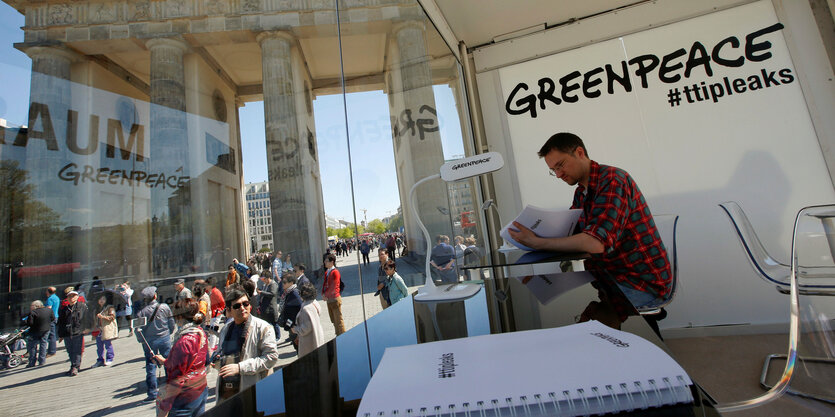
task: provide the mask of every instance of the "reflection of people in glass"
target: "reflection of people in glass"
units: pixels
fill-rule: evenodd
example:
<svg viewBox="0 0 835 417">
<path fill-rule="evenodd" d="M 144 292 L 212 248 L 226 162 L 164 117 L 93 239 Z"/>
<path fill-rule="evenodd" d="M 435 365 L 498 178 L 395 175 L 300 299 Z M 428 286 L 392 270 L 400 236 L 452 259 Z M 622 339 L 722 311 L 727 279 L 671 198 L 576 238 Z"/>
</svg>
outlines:
<svg viewBox="0 0 835 417">
<path fill-rule="evenodd" d="M 225 287 L 228 288 L 233 285 L 237 283 L 239 283 L 239 277 L 237 272 L 233 264 L 228 265 L 228 270 L 226 278 L 226 282 Z"/>
<path fill-rule="evenodd" d="M 465 238 L 466 247 L 464 250 L 464 254 L 463 258 L 464 266 L 475 266 L 481 263 L 482 254 L 482 250 L 476 246 L 476 239 L 472 236 Z M 473 280 L 473 270 L 467 270 L 468 279 Z M 482 279 L 483 279 L 484 270 L 480 270 L 479 273 Z"/>
<path fill-rule="evenodd" d="M 207 372 L 206 367 L 209 352 L 207 335 L 200 325 L 203 319 L 199 312 L 198 302 L 192 298 L 176 301 L 173 306 L 173 313 L 179 329 L 175 335 L 173 345 L 167 357 L 158 354 L 154 356 L 154 360 L 165 368 L 167 380 L 158 400 L 158 416 L 195 416 L 204 413 L 208 392 L 206 377 Z"/>
<path fill-rule="evenodd" d="M 332 254 L 328 254 L 325 258 L 323 265 L 325 270 L 325 274 L 322 292 L 323 299 L 327 302 L 329 317 L 334 326 L 335 330 L 337 336 L 345 332 L 344 322 L 341 309 L 342 304 L 341 289 L 340 290 L 341 276 L 339 270 L 335 268 L 336 256 Z"/>
<path fill-rule="evenodd" d="M 549 138 L 539 151 L 539 156 L 545 159 L 550 175 L 555 176 L 571 185 L 577 185 L 572 206 L 583 210 L 577 227 L 583 232 L 560 238 L 540 238 L 530 230 L 517 222 L 513 224 L 519 231 L 510 230 L 511 236 L 519 242 L 529 247 L 542 250 L 587 252 L 593 254 L 585 263 L 586 269 L 602 279 L 611 279 L 636 308 L 647 307 L 662 304 L 671 289 L 671 271 L 666 252 L 645 199 L 632 177 L 624 170 L 614 167 L 602 165 L 590 160 L 585 145 L 579 137 L 570 133 L 558 133 Z"/>
<path fill-rule="evenodd" d="M 59 342 L 63 340 L 70 360 L 71 367 L 67 374 L 71 376 L 76 376 L 80 369 L 83 350 L 83 340 L 84 336 L 87 311 L 87 304 L 83 301 L 79 301 L 80 297 L 78 292 L 71 287 L 67 287 L 71 290 L 67 292 L 66 304 L 62 304 L 59 310 L 59 314 L 57 326 L 59 338 Z"/>
<path fill-rule="evenodd" d="M 598 301 L 591 301 L 577 319 L 578 322 L 583 322 L 591 320 L 595 320 L 615 329 L 621 329 L 621 323 L 625 321 L 627 317 L 634 314 L 635 310 L 630 300 L 626 298 L 616 283 L 615 279 L 600 272 L 593 272 L 595 280 L 592 284 L 598 291 Z"/>
<path fill-rule="evenodd" d="M 238 285 L 228 288 L 225 299 L 228 314 L 233 320 L 222 329 L 219 338 L 224 359 L 218 374 L 219 379 L 217 384 L 219 400 L 225 399 L 252 385 L 271 374 L 278 358 L 274 327 L 265 321 L 253 316 L 251 312 L 250 296 Z"/>
<path fill-rule="evenodd" d="M 118 328 L 115 308 L 107 302 L 107 296 L 103 294 L 96 299 L 98 304 L 95 309 L 95 329 L 93 332 L 96 342 L 97 350 L 97 362 L 92 366 L 110 366 L 114 359 L 115 355 L 112 340 L 118 338 Z"/>
<path fill-rule="evenodd" d="M 377 290 L 374 295 L 379 296 L 380 302 L 383 309 L 388 308 L 391 304 L 389 296 L 389 290 L 386 284 L 386 275 L 384 267 L 388 261 L 388 251 L 384 248 L 380 248 L 378 251 L 379 268 L 378 269 L 378 281 Z"/>
<path fill-rule="evenodd" d="M 436 279 L 440 279 L 444 283 L 454 283 L 458 281 L 455 269 L 455 253 L 453 247 L 448 244 L 448 237 L 439 234 L 436 239 L 437 245 L 431 249 L 430 265 L 433 267 L 433 271 L 436 275 Z"/>
<path fill-rule="evenodd" d="M 408 296 L 408 290 L 403 280 L 396 271 L 396 263 L 394 260 L 390 260 L 385 263 L 384 269 L 386 276 L 386 286 L 389 291 L 389 296 L 392 305 L 393 305 L 402 299 Z"/>
<path fill-rule="evenodd" d="M 324 335 L 320 320 L 320 308 L 316 299 L 316 290 L 311 283 L 305 283 L 300 286 L 300 295 L 303 301 L 302 307 L 296 317 L 294 326 L 289 330 L 293 333 L 298 335 L 298 355 L 300 357 L 316 349 L 324 343 Z"/>
</svg>

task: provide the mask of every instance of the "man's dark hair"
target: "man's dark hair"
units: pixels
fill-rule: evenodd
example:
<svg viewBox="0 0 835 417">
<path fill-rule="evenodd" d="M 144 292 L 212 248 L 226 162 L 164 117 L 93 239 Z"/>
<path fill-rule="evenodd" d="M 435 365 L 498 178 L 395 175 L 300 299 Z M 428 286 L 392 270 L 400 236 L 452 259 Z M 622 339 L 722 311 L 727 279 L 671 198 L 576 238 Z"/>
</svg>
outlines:
<svg viewBox="0 0 835 417">
<path fill-rule="evenodd" d="M 291 275 L 288 275 L 284 277 L 281 279 L 285 282 L 292 284 L 296 284 L 297 280 L 296 277 L 295 277 Z"/>
<path fill-rule="evenodd" d="M 246 296 L 248 300 L 250 292 L 246 292 L 245 288 L 240 285 L 236 284 L 231 286 L 226 289 L 225 298 L 225 303 L 227 308 L 231 308 L 231 304 L 240 298 Z M 250 283 L 251 281 L 246 280 Z"/>
<path fill-rule="evenodd" d="M 255 292 L 256 287 L 256 283 L 255 283 L 248 279 L 244 279 L 242 283 L 241 284 L 247 295 L 252 294 Z"/>
<path fill-rule="evenodd" d="M 336 260 L 336 256 L 332 254 L 327 254 L 326 258 L 325 259 L 335 264 L 334 265 L 335 267 Z"/>
<path fill-rule="evenodd" d="M 302 263 L 297 263 L 295 266 L 298 270 L 304 272 L 306 270 L 306 266 Z"/>
<path fill-rule="evenodd" d="M 214 288 L 216 285 L 216 280 L 214 276 L 210 277 L 206 280 L 206 284 L 211 288 Z"/>
<path fill-rule="evenodd" d="M 260 276 L 262 278 L 267 278 L 272 279 L 272 274 L 270 271 L 266 270 L 263 270 Z"/>
<path fill-rule="evenodd" d="M 303 301 L 314 300 L 317 295 L 317 291 L 315 287 L 310 283 L 305 283 L 300 286 L 299 293 Z"/>
<path fill-rule="evenodd" d="M 564 153 L 570 153 L 580 146 L 588 158 L 588 152 L 581 138 L 574 134 L 566 132 L 561 132 L 556 134 L 555 134 L 548 139 L 538 152 L 538 155 L 541 159 L 553 150 L 557 150 Z"/>
</svg>

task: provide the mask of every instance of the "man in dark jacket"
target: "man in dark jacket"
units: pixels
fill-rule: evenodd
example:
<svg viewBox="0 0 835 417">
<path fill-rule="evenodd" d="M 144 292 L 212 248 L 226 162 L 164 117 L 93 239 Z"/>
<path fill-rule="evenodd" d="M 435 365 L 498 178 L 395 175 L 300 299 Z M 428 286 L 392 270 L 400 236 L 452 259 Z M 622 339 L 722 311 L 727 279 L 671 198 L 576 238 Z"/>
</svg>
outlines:
<svg viewBox="0 0 835 417">
<path fill-rule="evenodd" d="M 263 271 L 263 275 L 260 277 L 263 284 L 263 288 L 259 294 L 258 301 L 259 317 L 274 326 L 277 341 L 279 339 L 280 327 L 276 325 L 279 313 L 278 302 L 279 291 L 277 282 L 272 279 L 272 274 L 268 271 Z"/>
<path fill-rule="evenodd" d="M 80 369 L 83 350 L 83 337 L 86 330 L 85 326 L 87 318 L 87 305 L 83 302 L 79 302 L 79 296 L 78 292 L 71 288 L 67 293 L 66 304 L 60 307 L 57 327 L 59 339 L 59 342 L 63 340 L 70 360 L 71 368 L 66 374 L 70 376 L 76 376 Z"/>
<path fill-rule="evenodd" d="M 282 279 L 282 283 L 285 295 L 278 321 L 279 325 L 289 332 L 291 327 L 296 323 L 296 317 L 302 308 L 302 300 L 296 285 L 297 279 L 291 275 L 287 275 Z M 287 340 L 293 343 L 296 350 L 298 350 L 298 345 L 295 341 L 297 337 L 296 333 L 290 332 Z"/>
<path fill-rule="evenodd" d="M 45 307 L 41 301 L 37 300 L 31 303 L 30 308 L 30 313 L 26 320 L 29 330 L 27 338 L 27 348 L 29 358 L 27 368 L 36 367 L 36 359 L 38 365 L 44 365 L 45 363 L 51 327 L 54 320 L 54 313 L 50 307 Z"/>
</svg>

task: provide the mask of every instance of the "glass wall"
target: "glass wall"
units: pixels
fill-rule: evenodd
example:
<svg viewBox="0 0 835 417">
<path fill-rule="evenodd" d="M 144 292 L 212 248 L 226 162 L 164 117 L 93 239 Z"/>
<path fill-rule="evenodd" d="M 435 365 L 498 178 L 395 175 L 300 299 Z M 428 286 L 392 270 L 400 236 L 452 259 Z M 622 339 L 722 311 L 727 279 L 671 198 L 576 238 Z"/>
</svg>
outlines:
<svg viewBox="0 0 835 417">
<path fill-rule="evenodd" d="M 460 268 L 467 262 L 478 263 L 485 254 L 477 178 L 448 184 L 438 178 L 415 184 L 438 173 L 443 163 L 473 154 L 460 64 L 415 0 L 322 0 L 303 2 L 161 2 L 154 8 L 147 2 L 76 2 L 68 8 L 34 2 L 10 2 L 27 16 L 8 16 L 13 28 L 3 40 L 8 60 L 0 64 L 14 85 L 0 93 L 0 196 L 0 249 L 4 278 L 0 296 L 3 328 L 16 327 L 34 299 L 44 300 L 47 287 L 55 287 L 61 299 L 69 286 L 80 290 L 92 304 L 102 293 L 121 310 L 127 304 L 116 285 L 131 282 L 134 312 L 142 305 L 141 289 L 155 285 L 162 301 L 173 302 L 176 280 L 184 278 L 186 287 L 212 277 L 222 290 L 233 279 L 228 270 L 234 259 L 248 266 L 250 274 L 278 273 L 290 276 L 291 265 L 306 265 L 305 274 L 318 289 L 326 340 L 348 331 L 336 341 L 338 350 L 366 349 L 370 361 L 380 360 L 366 332 L 350 332 L 386 308 L 399 308 L 390 295 L 378 291 L 381 249 L 393 261 L 410 294 L 425 283 L 425 262 L 432 260 L 434 281 L 451 283 L 470 279 Z M 338 307 L 323 300 L 323 255 L 335 253 L 344 284 Z M 242 147 L 242 135 L 254 126 L 239 116 L 244 104 L 263 105 L 264 142 L 253 148 Z M 371 378 L 369 360 L 340 368 L 342 381 Z M 263 185 L 244 184 L 245 171 L 264 170 Z M 280 345 L 283 365 L 296 360 L 292 345 Z M 254 153 L 266 154 L 266 166 L 245 162 Z M 279 251 L 290 259 L 275 270 L 273 259 Z M 420 230 L 419 222 L 427 226 L 429 243 Z"/>
</svg>

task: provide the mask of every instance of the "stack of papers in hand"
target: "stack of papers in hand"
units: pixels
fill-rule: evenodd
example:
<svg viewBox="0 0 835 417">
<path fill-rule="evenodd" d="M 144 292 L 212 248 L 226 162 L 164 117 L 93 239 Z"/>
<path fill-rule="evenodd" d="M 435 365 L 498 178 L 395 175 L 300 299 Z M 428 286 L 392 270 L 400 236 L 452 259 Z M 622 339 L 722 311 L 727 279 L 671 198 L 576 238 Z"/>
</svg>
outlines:
<svg viewBox="0 0 835 417">
<path fill-rule="evenodd" d="M 580 217 L 582 210 L 578 209 L 545 209 L 537 207 L 528 204 L 519 215 L 513 220 L 530 229 L 538 236 L 547 238 L 560 237 L 565 237 L 572 234 Z M 526 246 L 513 239 L 509 233 L 509 229 L 517 230 L 512 222 L 503 227 L 500 233 L 501 237 L 506 241 L 522 250 L 531 251 L 535 249 Z"/>
</svg>

